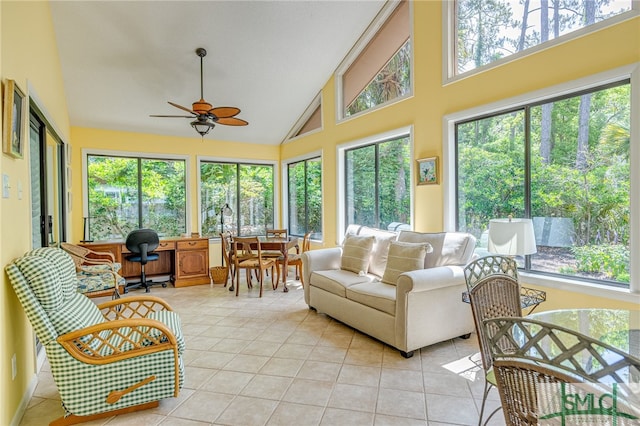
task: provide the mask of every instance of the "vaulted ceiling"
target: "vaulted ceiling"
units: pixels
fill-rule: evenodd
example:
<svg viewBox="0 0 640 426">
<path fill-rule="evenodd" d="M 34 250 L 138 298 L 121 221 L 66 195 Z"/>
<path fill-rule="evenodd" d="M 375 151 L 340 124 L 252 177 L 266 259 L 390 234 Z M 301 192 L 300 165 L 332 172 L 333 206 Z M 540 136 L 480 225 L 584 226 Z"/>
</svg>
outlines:
<svg viewBox="0 0 640 426">
<path fill-rule="evenodd" d="M 246 127 L 217 126 L 204 138 L 276 145 L 280 143 L 382 7 L 383 1 L 206 1 L 54 1 L 50 2 L 59 52 L 71 125 L 75 126 L 187 137 L 199 137 L 186 118 L 151 118 L 151 114 L 184 115 L 182 111 L 169 105 L 169 101 L 188 107 L 200 98 L 200 59 L 195 53 L 195 48 L 204 47 L 208 53 L 204 60 L 204 99 L 216 106 L 237 106 L 243 111 L 237 116 L 251 123 Z"/>
</svg>

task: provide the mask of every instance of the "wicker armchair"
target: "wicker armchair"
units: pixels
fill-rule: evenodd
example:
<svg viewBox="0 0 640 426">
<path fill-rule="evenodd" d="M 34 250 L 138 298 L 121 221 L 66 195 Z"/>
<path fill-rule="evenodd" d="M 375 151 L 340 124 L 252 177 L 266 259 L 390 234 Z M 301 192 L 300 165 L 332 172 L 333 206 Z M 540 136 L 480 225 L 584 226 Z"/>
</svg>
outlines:
<svg viewBox="0 0 640 426">
<path fill-rule="evenodd" d="M 485 321 L 484 326 L 493 360 L 493 367 L 507 425 L 538 425 L 540 420 L 549 419 L 560 424 L 560 418 L 554 418 L 562 413 L 562 421 L 576 419 L 582 423 L 601 424 L 636 425 L 640 424 L 640 400 L 637 392 L 640 384 L 640 360 L 616 348 L 572 330 L 552 324 L 525 318 L 493 318 Z M 567 412 L 559 391 L 567 395 L 578 395 L 585 404 L 590 394 L 598 400 L 598 396 L 608 393 L 605 411 L 598 413 L 590 411 L 591 419 L 584 417 L 588 413 Z M 567 419 L 567 415 L 580 416 Z M 611 394 L 614 385 L 616 390 Z"/>
<path fill-rule="evenodd" d="M 179 318 L 162 299 L 142 296 L 114 300 L 98 305 L 76 291 L 76 276 L 74 264 L 70 256 L 61 249 L 47 247 L 33 250 L 9 264 L 5 268 L 17 296 L 40 341 L 45 349 L 66 415 L 51 424 L 67 425 L 158 406 L 159 399 L 177 396 L 182 386 L 184 373 L 182 357 L 185 347 Z"/>
<path fill-rule="evenodd" d="M 70 255 L 76 267 L 78 282 L 78 292 L 90 297 L 99 297 L 111 295 L 115 299 L 119 298 L 121 293 L 126 293 L 126 280 L 119 273 L 121 266 L 120 262 L 115 262 L 115 258 L 113 254 L 109 252 L 97 252 L 84 247 L 68 243 L 61 243 L 61 248 Z"/>
<path fill-rule="evenodd" d="M 488 318 L 514 316 L 518 317 L 522 316 L 520 293 L 520 286 L 517 279 L 517 265 L 512 258 L 499 256 L 487 256 L 470 263 L 464 269 L 468 292 L 479 344 L 485 379 L 480 415 L 478 425 L 482 424 L 486 402 L 489 392 L 496 384 L 495 376 L 492 367 L 492 359 L 488 341 L 483 326 L 483 321 Z M 486 419 L 486 424 L 499 409 L 492 412 Z"/>
</svg>

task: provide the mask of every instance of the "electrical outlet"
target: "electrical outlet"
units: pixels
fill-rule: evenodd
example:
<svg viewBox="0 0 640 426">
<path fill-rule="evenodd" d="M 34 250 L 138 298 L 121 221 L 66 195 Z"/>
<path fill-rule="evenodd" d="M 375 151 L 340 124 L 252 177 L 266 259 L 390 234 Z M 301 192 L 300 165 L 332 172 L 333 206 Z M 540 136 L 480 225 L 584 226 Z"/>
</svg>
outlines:
<svg viewBox="0 0 640 426">
<path fill-rule="evenodd" d="M 17 361 L 16 354 L 14 353 L 11 360 L 12 374 L 12 380 L 16 380 L 15 379 L 17 375 Z"/>
</svg>

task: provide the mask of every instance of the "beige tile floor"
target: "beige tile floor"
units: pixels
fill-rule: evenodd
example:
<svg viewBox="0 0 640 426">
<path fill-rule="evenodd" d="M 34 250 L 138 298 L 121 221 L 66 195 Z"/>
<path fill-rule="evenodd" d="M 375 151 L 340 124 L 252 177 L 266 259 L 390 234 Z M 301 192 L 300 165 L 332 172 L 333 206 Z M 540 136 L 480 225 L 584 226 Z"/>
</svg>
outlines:
<svg viewBox="0 0 640 426">
<path fill-rule="evenodd" d="M 85 424 L 90 425 L 347 425 L 477 425 L 483 385 L 475 334 L 468 341 L 458 338 L 420 349 L 411 359 L 403 359 L 398 351 L 307 307 L 300 282 L 289 282 L 290 291 L 272 290 L 268 281 L 261 299 L 256 285 L 251 291 L 242 283 L 239 298 L 222 286 L 198 286 L 175 289 L 154 287 L 151 294 L 166 299 L 181 316 L 187 349 L 185 355 L 185 384 L 178 398 L 163 400 L 155 409 L 117 416 Z M 62 415 L 59 396 L 46 362 L 38 376 L 38 384 L 20 425 L 44 425 Z M 489 403 L 491 410 L 500 404 L 495 388 L 491 393 Z M 489 424 L 504 425 L 501 413 L 497 413 Z M 138 290 L 129 294 L 144 294 Z"/>
</svg>

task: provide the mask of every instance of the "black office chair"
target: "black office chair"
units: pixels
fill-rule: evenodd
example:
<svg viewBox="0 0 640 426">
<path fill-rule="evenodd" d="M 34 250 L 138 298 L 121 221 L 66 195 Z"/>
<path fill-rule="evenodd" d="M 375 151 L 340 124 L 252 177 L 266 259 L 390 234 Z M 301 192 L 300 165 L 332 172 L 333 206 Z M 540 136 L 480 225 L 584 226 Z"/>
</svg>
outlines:
<svg viewBox="0 0 640 426">
<path fill-rule="evenodd" d="M 127 289 L 145 288 L 145 292 L 150 292 L 151 285 L 160 283 L 146 279 L 145 266 L 149 261 L 155 261 L 159 259 L 159 254 L 152 252 L 159 246 L 159 238 L 156 231 L 149 229 L 138 229 L 129 233 L 126 239 L 126 247 L 132 254 L 126 257 L 129 261 L 141 263 L 141 271 L 140 282 L 127 284 Z M 166 282 L 161 282 L 162 286 L 166 288 Z"/>
</svg>

